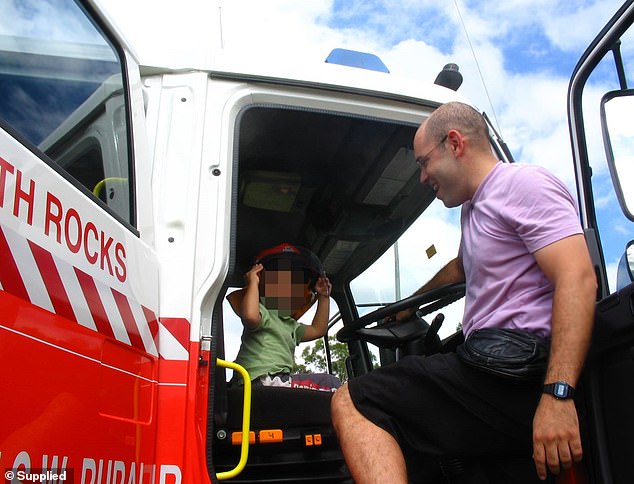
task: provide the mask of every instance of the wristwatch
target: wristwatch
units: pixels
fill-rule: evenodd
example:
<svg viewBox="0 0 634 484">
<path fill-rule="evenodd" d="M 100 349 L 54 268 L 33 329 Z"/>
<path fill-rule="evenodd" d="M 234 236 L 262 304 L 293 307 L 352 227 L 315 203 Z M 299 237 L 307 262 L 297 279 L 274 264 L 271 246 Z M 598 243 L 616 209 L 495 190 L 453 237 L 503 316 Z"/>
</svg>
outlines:
<svg viewBox="0 0 634 484">
<path fill-rule="evenodd" d="M 560 400 L 564 400 L 573 398 L 574 394 L 574 388 L 568 384 L 562 381 L 558 381 L 553 383 L 548 384 L 544 384 L 542 392 L 549 394 Z"/>
</svg>

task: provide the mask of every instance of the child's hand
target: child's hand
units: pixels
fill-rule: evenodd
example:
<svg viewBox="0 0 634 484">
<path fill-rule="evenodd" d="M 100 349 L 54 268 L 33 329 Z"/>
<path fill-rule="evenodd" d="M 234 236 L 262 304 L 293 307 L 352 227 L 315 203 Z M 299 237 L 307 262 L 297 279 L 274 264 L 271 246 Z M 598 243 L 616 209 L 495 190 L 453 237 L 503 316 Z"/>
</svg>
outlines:
<svg viewBox="0 0 634 484">
<path fill-rule="evenodd" d="M 326 276 L 320 276 L 317 281 L 315 285 L 315 291 L 319 296 L 324 297 L 329 297 L 331 290 L 332 286 L 329 280 Z"/>
<path fill-rule="evenodd" d="M 246 284 L 254 284 L 259 285 L 259 278 L 260 274 L 264 268 L 261 263 L 256 263 L 250 269 L 245 276 Z"/>
</svg>

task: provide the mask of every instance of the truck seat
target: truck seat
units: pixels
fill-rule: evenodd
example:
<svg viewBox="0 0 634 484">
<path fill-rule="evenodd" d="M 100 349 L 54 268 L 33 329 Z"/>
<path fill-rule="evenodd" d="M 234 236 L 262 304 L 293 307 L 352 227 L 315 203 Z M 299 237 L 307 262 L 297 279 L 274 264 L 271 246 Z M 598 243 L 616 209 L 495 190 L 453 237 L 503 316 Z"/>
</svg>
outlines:
<svg viewBox="0 0 634 484">
<path fill-rule="evenodd" d="M 330 408 L 331 392 L 292 388 L 259 386 L 252 388 L 251 413 L 251 435 L 252 443 L 249 448 L 249 456 L 245 470 L 229 482 L 243 483 L 256 482 L 296 483 L 305 482 L 319 483 L 351 482 L 330 418 Z M 227 416 L 225 425 L 216 429 L 214 437 L 214 466 L 217 472 L 229 470 L 238 463 L 240 447 L 236 445 L 242 424 L 243 387 L 233 386 L 227 389 Z"/>
</svg>

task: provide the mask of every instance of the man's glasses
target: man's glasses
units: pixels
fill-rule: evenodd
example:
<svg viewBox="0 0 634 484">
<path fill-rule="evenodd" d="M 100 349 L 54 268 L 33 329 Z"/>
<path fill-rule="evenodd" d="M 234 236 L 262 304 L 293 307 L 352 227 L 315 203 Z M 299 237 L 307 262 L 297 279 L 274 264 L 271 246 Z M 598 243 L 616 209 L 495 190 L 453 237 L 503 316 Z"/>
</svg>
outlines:
<svg viewBox="0 0 634 484">
<path fill-rule="evenodd" d="M 435 150 L 445 143 L 445 142 L 448 138 L 448 135 L 445 135 L 438 144 L 433 147 L 429 151 L 425 156 L 417 158 L 416 162 L 422 170 L 423 169 L 425 168 L 428 162 L 431 155 L 434 151 Z"/>
</svg>

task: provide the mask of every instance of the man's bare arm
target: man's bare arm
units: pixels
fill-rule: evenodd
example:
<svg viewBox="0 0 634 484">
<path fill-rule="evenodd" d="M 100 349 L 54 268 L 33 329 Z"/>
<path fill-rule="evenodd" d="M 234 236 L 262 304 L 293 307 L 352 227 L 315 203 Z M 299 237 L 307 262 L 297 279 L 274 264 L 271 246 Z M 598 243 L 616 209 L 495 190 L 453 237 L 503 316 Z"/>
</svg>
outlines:
<svg viewBox="0 0 634 484">
<path fill-rule="evenodd" d="M 458 256 L 449 262 L 441 269 L 426 283 L 411 295 L 418 295 L 433 289 L 447 284 L 465 282 L 465 276 L 462 264 L 462 261 Z M 401 311 L 396 314 L 396 319 L 400 321 L 409 320 L 414 314 L 417 308 L 411 308 Z"/>
<path fill-rule="evenodd" d="M 597 285 L 596 279 L 584 237 L 579 234 L 561 240 L 537 251 L 534 255 L 539 266 L 555 287 L 553 304 L 551 348 L 545 383 L 560 381 L 576 386 L 583 367 L 592 333 Z M 534 458 L 538 475 L 542 479 L 547 478 L 547 469 L 556 474 L 572 465 L 572 461 L 579 461 L 582 456 L 582 450 L 577 413 L 573 400 L 557 400 L 552 395 L 543 394 L 533 420 L 533 436 Z"/>
</svg>

